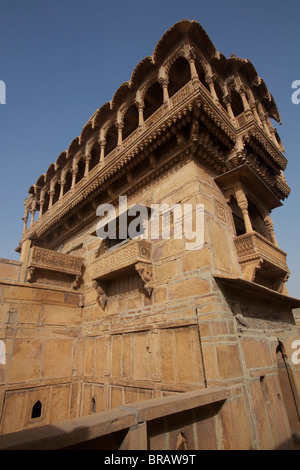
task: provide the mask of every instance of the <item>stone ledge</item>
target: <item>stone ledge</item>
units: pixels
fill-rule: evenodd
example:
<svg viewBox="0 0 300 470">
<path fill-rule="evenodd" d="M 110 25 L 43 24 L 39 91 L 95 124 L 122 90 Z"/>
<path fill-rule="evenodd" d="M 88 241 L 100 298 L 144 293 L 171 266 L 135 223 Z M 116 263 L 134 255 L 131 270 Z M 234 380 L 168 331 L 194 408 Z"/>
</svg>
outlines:
<svg viewBox="0 0 300 470">
<path fill-rule="evenodd" d="M 206 388 L 195 390 L 188 392 L 176 394 L 157 399 L 152 399 L 119 407 L 119 409 L 131 411 L 137 416 L 138 422 L 148 421 L 172 414 L 173 414 L 207 405 L 213 403 L 226 400 L 228 397 L 228 392 L 223 388 Z"/>
<path fill-rule="evenodd" d="M 8 434 L 0 437 L 0 450 L 51 450 L 60 449 L 68 447 L 122 430 L 128 430 L 142 422 L 196 408 L 218 402 L 224 401 L 228 398 L 229 393 L 226 389 L 218 387 L 198 389 L 190 392 L 176 394 L 166 397 L 128 404 L 128 406 L 121 406 L 110 411 L 93 414 L 66 421 L 25 430 L 15 433 Z"/>
</svg>

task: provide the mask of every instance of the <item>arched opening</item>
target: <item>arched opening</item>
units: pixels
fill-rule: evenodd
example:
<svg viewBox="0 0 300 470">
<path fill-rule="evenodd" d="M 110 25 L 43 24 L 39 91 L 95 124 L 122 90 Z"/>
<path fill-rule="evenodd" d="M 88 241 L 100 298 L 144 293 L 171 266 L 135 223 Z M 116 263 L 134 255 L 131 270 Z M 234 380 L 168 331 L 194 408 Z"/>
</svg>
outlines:
<svg viewBox="0 0 300 470">
<path fill-rule="evenodd" d="M 289 365 L 286 360 L 286 356 L 284 352 L 284 347 L 280 341 L 276 349 L 277 366 L 278 370 L 278 376 L 283 399 L 292 432 L 300 432 L 300 418 L 299 411 L 297 405 L 297 401 L 295 393 L 295 385 L 292 372 Z"/>
<path fill-rule="evenodd" d="M 163 105 L 163 90 L 161 86 L 158 82 L 154 82 L 148 89 L 145 95 L 144 100 L 144 110 L 143 112 L 144 120 L 146 120 L 159 108 Z"/>
<path fill-rule="evenodd" d="M 53 201 L 53 205 L 58 201 L 60 194 L 60 183 L 58 181 L 55 183 L 54 190 Z"/>
<path fill-rule="evenodd" d="M 75 184 L 76 184 L 84 177 L 85 171 L 85 162 L 84 157 L 81 157 L 79 161 L 78 162 L 78 166 L 77 164 L 78 170 L 76 175 Z"/>
<path fill-rule="evenodd" d="M 234 90 L 231 93 L 231 105 L 233 113 L 235 117 L 242 113 L 244 110 L 243 103 L 241 98 L 239 94 Z"/>
<path fill-rule="evenodd" d="M 123 140 L 124 140 L 133 132 L 138 128 L 139 120 L 138 110 L 136 105 L 132 104 L 126 112 L 123 120 L 124 124 L 122 135 Z"/>
<path fill-rule="evenodd" d="M 72 181 L 72 174 L 70 170 L 66 173 L 65 178 L 65 182 L 63 192 L 63 194 L 65 194 L 71 189 Z"/>
<path fill-rule="evenodd" d="M 188 61 L 184 57 L 180 57 L 176 59 L 170 68 L 169 73 L 169 86 L 168 84 L 169 97 L 171 97 L 187 83 L 191 78 L 190 66 Z"/>
<path fill-rule="evenodd" d="M 89 163 L 89 171 L 90 171 L 99 163 L 100 159 L 100 146 L 98 142 L 95 142 L 95 143 L 92 148 L 91 153 L 91 159 Z"/>
<path fill-rule="evenodd" d="M 41 417 L 42 411 L 42 404 L 39 400 L 35 402 L 32 408 L 31 415 L 31 419 L 35 419 Z"/>
<path fill-rule="evenodd" d="M 117 147 L 118 139 L 118 132 L 116 126 L 113 124 L 108 130 L 107 134 L 106 135 L 106 142 L 105 147 L 104 158 Z"/>
</svg>

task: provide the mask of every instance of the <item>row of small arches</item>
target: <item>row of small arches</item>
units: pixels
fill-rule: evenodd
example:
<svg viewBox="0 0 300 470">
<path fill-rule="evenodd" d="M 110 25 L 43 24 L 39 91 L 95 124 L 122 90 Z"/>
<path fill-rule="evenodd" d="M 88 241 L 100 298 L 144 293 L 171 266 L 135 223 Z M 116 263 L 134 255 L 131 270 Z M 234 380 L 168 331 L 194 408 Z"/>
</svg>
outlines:
<svg viewBox="0 0 300 470">
<path fill-rule="evenodd" d="M 32 186 L 29 192 L 35 196 L 35 207 L 31 210 L 35 212 L 40 211 L 40 216 L 43 214 L 73 187 L 81 181 L 84 177 L 89 172 L 109 155 L 120 143 L 120 133 L 121 132 L 121 143 L 127 138 L 160 108 L 164 103 L 165 98 L 164 87 L 168 89 L 167 95 L 169 99 L 174 95 L 191 80 L 192 76 L 190 63 L 184 56 L 179 56 L 172 64 L 170 68 L 168 77 L 165 83 L 158 79 L 154 79 L 145 92 L 142 107 L 142 118 L 139 104 L 135 102 L 129 105 L 123 117 L 122 127 L 120 131 L 116 122 L 111 123 L 106 131 L 104 141 L 99 139 L 95 141 L 89 153 L 88 161 L 84 152 L 78 153 L 79 157 L 73 163 L 72 167 L 62 168 L 60 176 L 57 173 L 56 166 L 63 166 L 66 159 L 66 152 L 62 152 L 61 156 L 57 159 L 57 164 L 51 164 L 45 176 L 41 175 L 36 184 L 36 187 Z M 238 92 L 234 88 L 230 92 L 231 106 L 233 115 L 237 116 L 243 112 L 244 108 L 242 100 Z M 207 82 L 207 75 L 201 62 L 195 59 L 194 63 L 198 78 L 207 91 L 211 93 L 211 88 Z M 224 89 L 223 85 L 219 84 L 218 80 L 214 79 L 214 89 L 221 106 L 228 112 L 224 99 Z M 80 148 L 79 141 L 74 146 L 74 152 Z M 47 180 L 52 180 L 52 185 L 44 183 L 43 178 Z M 39 186 L 40 189 L 39 198 L 37 193 Z M 46 184 L 47 188 L 42 188 Z"/>
</svg>

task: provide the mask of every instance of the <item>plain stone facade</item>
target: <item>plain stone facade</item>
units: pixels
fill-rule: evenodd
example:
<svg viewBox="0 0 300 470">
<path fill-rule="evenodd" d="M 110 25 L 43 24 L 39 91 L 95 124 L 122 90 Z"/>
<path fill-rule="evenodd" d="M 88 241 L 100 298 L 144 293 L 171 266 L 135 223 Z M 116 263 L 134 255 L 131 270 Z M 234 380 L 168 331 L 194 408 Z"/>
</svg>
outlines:
<svg viewBox="0 0 300 470">
<path fill-rule="evenodd" d="M 232 56 L 228 59 L 218 52 L 200 25 L 184 19 L 168 30 L 158 43 L 152 56 L 144 59 L 137 65 L 130 80 L 118 89 L 110 103 L 105 103 L 87 122 L 80 134 L 29 190 L 25 203 L 23 236 L 19 246 L 20 262 L 1 260 L 0 337 L 5 344 L 6 364 L 0 364 L 0 447 L 146 449 L 266 449 L 293 448 L 293 440 L 299 431 L 300 396 L 299 391 L 300 366 L 291 361 L 293 340 L 300 338 L 292 310 L 300 306 L 300 301 L 289 296 L 285 284 L 289 274 L 285 253 L 277 244 L 270 212 L 281 204 L 290 191 L 283 175 L 287 163 L 279 136 L 269 118 L 281 121 L 275 101 L 249 61 Z M 119 196 L 127 196 L 128 206 L 157 204 L 204 205 L 204 246 L 198 250 L 186 250 L 186 239 L 174 239 L 175 222 L 172 210 L 168 215 L 171 231 L 170 239 L 134 239 L 112 244 L 96 236 L 98 205 L 112 203 L 119 218 Z"/>
</svg>

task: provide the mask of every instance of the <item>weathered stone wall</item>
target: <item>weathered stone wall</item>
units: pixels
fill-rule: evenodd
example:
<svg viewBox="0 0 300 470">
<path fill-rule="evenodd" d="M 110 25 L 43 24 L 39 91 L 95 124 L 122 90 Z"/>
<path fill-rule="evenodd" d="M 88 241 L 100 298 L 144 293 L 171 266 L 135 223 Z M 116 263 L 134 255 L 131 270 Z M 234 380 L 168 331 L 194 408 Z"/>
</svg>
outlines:
<svg viewBox="0 0 300 470">
<path fill-rule="evenodd" d="M 71 418 L 77 416 L 79 411 L 79 388 L 77 383 L 78 359 L 77 351 L 78 331 L 81 319 L 80 295 L 72 292 L 64 292 L 58 289 L 51 289 L 19 284 L 12 285 L 3 281 L 0 285 L 0 324 L 1 338 L 5 345 L 5 363 L 0 366 L 1 433 L 8 433 L 35 426 Z M 31 419 L 32 407 L 38 399 L 42 404 L 42 414 L 40 418 Z"/>
<path fill-rule="evenodd" d="M 18 281 L 19 279 L 21 264 L 21 262 L 2 258 L 0 258 L 0 279 L 12 281 Z"/>
<path fill-rule="evenodd" d="M 6 346 L 6 366 L 1 366 L 2 434 L 83 416 L 150 399 L 157 399 L 171 394 L 220 385 L 231 393 L 216 419 L 222 431 L 223 448 L 241 449 L 258 448 L 278 448 L 290 442 L 291 433 L 288 415 L 280 387 L 278 359 L 275 352 L 280 341 L 288 351 L 292 341 L 297 336 L 291 310 L 271 300 L 273 296 L 255 298 L 250 291 L 235 289 L 229 291 L 220 284 L 221 277 L 241 278 L 241 272 L 234 243 L 234 231 L 230 211 L 220 190 L 214 182 L 213 173 L 190 159 L 172 169 L 162 178 L 151 181 L 138 192 L 128 198 L 128 207 L 135 203 L 152 204 L 204 204 L 205 216 L 204 247 L 200 250 L 186 251 L 185 240 L 169 239 L 151 240 L 151 258 L 153 269 L 153 291 L 149 294 L 137 272 L 133 271 L 118 274 L 107 291 L 107 303 L 101 304 L 93 282 L 93 264 L 101 252 L 101 241 L 93 235 L 97 221 L 68 240 L 59 250 L 82 258 L 84 266 L 77 291 L 5 282 L 1 283 L 1 330 Z M 297 413 L 299 369 L 289 362 L 289 372 L 293 374 L 294 414 Z M 42 417 L 31 419 L 32 406 L 38 399 L 42 404 Z"/>
</svg>

